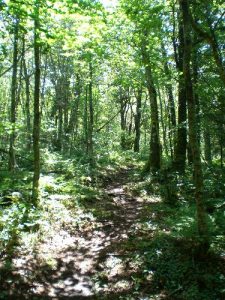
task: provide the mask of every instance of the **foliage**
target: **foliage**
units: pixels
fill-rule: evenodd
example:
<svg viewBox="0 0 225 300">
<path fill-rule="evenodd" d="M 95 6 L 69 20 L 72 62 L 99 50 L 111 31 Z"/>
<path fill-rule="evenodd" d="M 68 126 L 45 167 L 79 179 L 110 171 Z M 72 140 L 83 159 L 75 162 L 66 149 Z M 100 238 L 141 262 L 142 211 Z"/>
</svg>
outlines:
<svg viewBox="0 0 225 300">
<path fill-rule="evenodd" d="M 97 222 L 113 219 L 117 208 L 104 190 L 105 185 L 113 181 L 117 173 L 122 169 L 130 170 L 130 181 L 125 190 L 147 203 L 141 224 L 134 224 L 133 229 L 138 234 L 138 227 L 145 236 L 133 236 L 123 246 L 137 251 L 135 258 L 141 265 L 141 273 L 133 276 L 134 293 L 123 297 L 127 299 L 136 299 L 145 289 L 157 297 L 164 290 L 170 299 L 219 299 L 224 297 L 223 275 L 218 257 L 224 257 L 225 177 L 224 165 L 225 127 L 224 90 L 225 77 L 223 52 L 224 32 L 224 3 L 220 0 L 210 2 L 200 0 L 196 6 L 193 1 L 133 0 L 121 0 L 110 6 L 99 0 L 63 1 L 24 0 L 20 1 L 0 1 L 0 210 L 0 249 L 3 258 L 9 256 L 5 268 L 12 268 L 11 259 L 25 239 L 31 248 L 44 238 L 53 235 L 54 229 L 65 226 L 73 230 L 80 230 L 93 220 Z M 186 129 L 185 138 L 183 169 L 176 166 L 178 145 L 182 148 L 180 129 Z M 205 233 L 210 243 L 203 256 L 198 257 L 198 247 L 203 237 L 199 226 L 205 220 Z M 39 149 L 34 160 L 35 117 L 42 119 L 36 129 L 40 130 Z M 33 174 L 36 169 L 40 195 L 38 202 L 32 199 Z M 45 258 L 50 269 L 56 267 L 54 258 Z M 40 66 L 34 65 L 37 47 L 40 52 Z M 35 92 L 37 75 L 39 71 L 41 84 Z M 33 100 L 40 94 L 40 102 L 37 109 Z M 204 266 L 203 257 L 209 259 L 209 264 Z M 39 164 L 40 155 L 40 170 L 35 168 L 35 163 Z M 155 170 L 151 169 L 156 161 L 158 166 Z M 191 91 L 192 101 L 187 102 Z M 196 134 L 193 148 L 193 131 Z M 181 105 L 182 96 L 184 103 L 182 112 Z M 106 278 L 103 271 L 102 282 Z M 148 284 L 153 286 L 148 290 Z"/>
</svg>

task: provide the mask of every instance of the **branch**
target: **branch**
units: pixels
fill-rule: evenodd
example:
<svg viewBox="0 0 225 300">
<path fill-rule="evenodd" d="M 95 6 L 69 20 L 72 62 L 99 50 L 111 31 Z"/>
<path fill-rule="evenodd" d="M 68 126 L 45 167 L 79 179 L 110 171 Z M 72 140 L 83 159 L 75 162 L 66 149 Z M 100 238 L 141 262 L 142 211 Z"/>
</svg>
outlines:
<svg viewBox="0 0 225 300">
<path fill-rule="evenodd" d="M 12 64 L 9 68 L 4 71 L 5 72 L 0 73 L 0 77 L 2 77 L 3 76 L 13 68 L 13 66 Z M 19 60 L 18 59 L 18 61 L 19 61 Z"/>
<path fill-rule="evenodd" d="M 96 130 L 96 133 L 100 132 L 100 131 L 106 127 L 112 120 L 116 118 L 121 111 L 121 108 L 117 113 L 110 118 L 106 123 Z"/>
<path fill-rule="evenodd" d="M 202 38 L 210 45 L 213 55 L 215 62 L 218 68 L 220 77 L 224 84 L 225 84 L 225 70 L 219 53 L 217 43 L 214 34 L 212 35 L 202 29 L 194 20 L 190 12 L 189 11 L 189 15 L 192 27 L 198 35 Z"/>
<path fill-rule="evenodd" d="M 217 27 L 221 20 L 223 20 L 225 14 L 225 10 L 221 15 L 220 18 L 219 18 L 214 26 L 214 30 L 216 30 Z"/>
<path fill-rule="evenodd" d="M 3 76 L 13 68 L 13 63 L 10 67 L 1 73 L 0 72 L 0 77 L 2 77 Z M 21 53 L 18 58 L 17 60 L 17 64 L 19 62 L 23 55 L 23 53 Z M 25 51 L 25 52 L 31 48 L 31 46 L 29 46 Z"/>
</svg>

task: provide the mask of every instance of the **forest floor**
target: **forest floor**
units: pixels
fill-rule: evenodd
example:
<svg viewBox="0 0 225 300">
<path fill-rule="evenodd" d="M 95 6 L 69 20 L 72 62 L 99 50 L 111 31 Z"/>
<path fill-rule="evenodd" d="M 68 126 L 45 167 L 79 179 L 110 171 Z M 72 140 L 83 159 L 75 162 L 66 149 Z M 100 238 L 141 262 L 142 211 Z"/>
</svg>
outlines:
<svg viewBox="0 0 225 300">
<path fill-rule="evenodd" d="M 60 185 L 57 174 L 52 173 L 42 176 L 42 182 L 48 182 L 48 188 L 50 192 L 43 196 L 43 205 L 46 205 L 46 220 L 42 221 L 39 229 L 35 232 L 25 236 L 7 259 L 3 256 L 0 261 L 1 267 L 1 288 L 0 299 L 119 299 L 141 299 L 145 300 L 156 299 L 201 299 L 191 297 L 191 291 L 186 292 L 188 296 L 176 297 L 182 292 L 196 283 L 197 278 L 185 279 L 189 272 L 196 272 L 196 266 L 193 257 L 189 257 L 186 253 L 191 251 L 191 244 L 181 245 L 180 241 L 171 242 L 170 235 L 171 229 L 162 219 L 172 212 L 162 208 L 162 201 L 160 197 L 153 195 L 139 195 L 133 188 L 140 180 L 133 166 L 119 168 L 116 172 L 108 173 L 98 185 L 96 194 L 80 201 L 78 206 L 73 200 L 73 195 L 66 191 L 59 193 L 55 192 Z M 222 262 L 216 263 L 212 260 L 212 268 L 218 271 L 219 276 L 224 276 L 220 271 Z M 171 277 L 169 292 L 165 290 L 167 277 Z M 161 271 L 155 276 L 155 270 L 163 266 Z M 185 268 L 190 262 L 193 266 Z M 202 269 L 197 276 L 201 277 Z M 87 178 L 86 185 L 90 184 Z M 193 280 L 193 284 L 189 282 Z"/>
<path fill-rule="evenodd" d="M 160 201 L 157 197 L 152 197 L 146 200 L 134 195 L 130 192 L 129 185 L 134 183 L 132 167 L 121 169 L 114 174 L 109 174 L 103 181 L 101 188 L 101 196 L 96 199 L 89 199 L 83 208 L 66 207 L 62 203 L 72 201 L 70 194 L 51 194 L 48 198 L 48 202 L 52 202 L 52 206 L 48 204 L 48 208 L 53 207 L 51 226 L 33 244 L 32 248 L 28 249 L 26 241 L 19 246 L 8 263 L 9 267 L 5 275 L 5 287 L 8 292 L 6 298 L 11 299 L 119 299 L 119 296 L 129 294 L 134 286 L 135 278 L 140 271 L 139 256 L 133 247 L 126 249 L 127 242 L 137 235 L 141 238 L 146 232 L 140 225 L 146 212 L 146 206 L 150 206 Z M 55 175 L 51 174 L 42 177 L 42 181 L 49 181 L 54 185 Z"/>
</svg>

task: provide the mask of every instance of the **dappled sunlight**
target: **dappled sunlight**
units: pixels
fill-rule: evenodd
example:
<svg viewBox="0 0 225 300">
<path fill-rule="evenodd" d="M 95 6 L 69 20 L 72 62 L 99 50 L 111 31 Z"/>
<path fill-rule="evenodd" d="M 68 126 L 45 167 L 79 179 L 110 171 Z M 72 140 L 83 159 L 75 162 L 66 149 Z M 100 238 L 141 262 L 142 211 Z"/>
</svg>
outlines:
<svg viewBox="0 0 225 300">
<path fill-rule="evenodd" d="M 61 300 L 72 299 L 83 300 L 225 300 L 225 111 L 224 99 L 225 69 L 223 53 L 224 47 L 224 1 L 151 0 L 0 0 L 0 292 L 0 300 Z"/>
<path fill-rule="evenodd" d="M 113 180 L 107 183 L 103 190 L 102 198 L 96 203 L 101 214 L 97 215 L 92 213 L 92 202 L 88 201 L 88 209 L 76 205 L 67 207 L 68 203 L 73 202 L 74 195 L 54 192 L 58 186 L 57 178 L 54 174 L 42 175 L 41 182 L 44 192 L 47 185 L 49 192 L 41 200 L 44 209 L 39 230 L 33 237 L 33 241 L 24 238 L 18 250 L 19 255 L 12 259 L 12 267 L 13 273 L 20 277 L 28 290 L 26 294 L 47 297 L 55 297 L 56 299 L 64 297 L 93 297 L 97 295 L 128 292 L 135 285 L 131 275 L 138 273 L 142 262 L 132 257 L 132 252 L 124 247 L 132 235 L 140 235 L 148 230 L 153 231 L 158 229 L 150 221 L 145 223 L 140 219 L 148 203 L 145 201 L 141 202 L 139 197 L 135 197 L 129 192 L 127 175 L 129 170 L 122 169 Z"/>
<path fill-rule="evenodd" d="M 190 231 L 194 211 L 189 211 L 190 216 L 183 217 L 183 210 L 188 208 L 181 207 L 176 210 L 176 222 L 174 218 L 174 211 L 163 203 L 159 196 L 148 194 L 144 186 L 136 183 L 132 186 L 131 168 L 125 168 L 108 175 L 97 192 L 97 196 L 92 191 L 88 197 L 78 197 L 75 191 L 68 193 L 68 189 L 62 189 L 59 184 L 61 177 L 53 173 L 42 176 L 42 198 L 40 202 L 42 212 L 32 226 L 37 226 L 37 230 L 32 230 L 29 234 L 23 233 L 20 237 L 20 243 L 17 247 L 15 254 L 4 261 L 4 257 L 0 262 L 0 266 L 6 277 L 3 287 L 12 298 L 27 299 L 104 299 L 108 300 L 115 299 L 131 299 L 170 299 L 167 292 L 171 287 L 166 285 L 170 283 L 173 290 L 177 291 L 172 281 L 179 282 L 178 271 L 184 278 L 186 273 L 192 266 L 192 253 L 193 241 L 179 239 L 184 231 Z M 134 191 L 141 186 L 140 193 Z M 193 283 L 198 280 L 194 276 Z M 187 263 L 187 269 L 183 268 Z M 70 181 L 71 187 L 74 182 Z M 170 272 L 168 276 L 168 265 Z"/>
</svg>

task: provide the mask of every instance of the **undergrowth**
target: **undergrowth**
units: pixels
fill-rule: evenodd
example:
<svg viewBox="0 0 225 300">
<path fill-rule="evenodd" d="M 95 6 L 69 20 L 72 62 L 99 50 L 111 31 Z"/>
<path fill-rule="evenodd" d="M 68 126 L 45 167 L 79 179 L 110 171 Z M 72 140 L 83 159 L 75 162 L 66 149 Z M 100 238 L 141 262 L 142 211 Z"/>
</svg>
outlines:
<svg viewBox="0 0 225 300">
<path fill-rule="evenodd" d="M 116 150 L 97 157 L 95 168 L 91 167 L 87 159 L 81 155 L 74 159 L 69 159 L 58 154 L 45 151 L 41 179 L 41 199 L 38 207 L 32 206 L 31 193 L 32 176 L 30 172 L 20 171 L 10 178 L 8 172 L 1 172 L 0 209 L 0 248 L 1 258 L 12 257 L 16 252 L 17 247 L 23 242 L 27 243 L 27 247 L 33 247 L 44 238 L 54 233 L 54 226 L 65 226 L 74 230 L 81 229 L 87 220 L 102 220 L 111 218 L 113 209 L 105 198 L 106 208 L 99 200 L 105 197 L 102 188 L 107 180 L 111 180 L 118 170 L 130 166 L 130 182 L 127 186 L 130 193 L 146 201 L 146 209 L 143 214 L 141 223 L 137 226 L 137 235 L 132 236 L 122 247 L 126 250 L 132 250 L 135 254 L 130 258 L 140 262 L 141 272 L 132 276 L 134 291 L 129 295 L 121 296 L 121 299 L 135 299 L 144 291 L 145 296 L 151 294 L 154 299 L 169 299 L 200 300 L 219 300 L 225 298 L 225 277 L 223 256 L 225 252 L 225 228 L 224 224 L 225 210 L 224 194 L 225 190 L 225 175 L 216 169 L 205 169 L 205 200 L 209 223 L 211 247 L 207 257 L 207 262 L 197 258 L 194 249 L 196 244 L 197 234 L 195 219 L 196 212 L 193 194 L 192 174 L 190 170 L 182 177 L 178 174 L 168 174 L 162 173 L 157 176 L 143 175 L 142 171 L 144 163 L 139 156 L 128 151 L 124 155 Z M 6 260 L 3 269 L 10 269 L 10 260 Z M 212 172 L 217 172 L 220 179 L 215 176 L 211 176 Z M 149 200 L 151 204 L 147 206 Z M 5 273 L 1 269 L 1 274 Z"/>
</svg>

